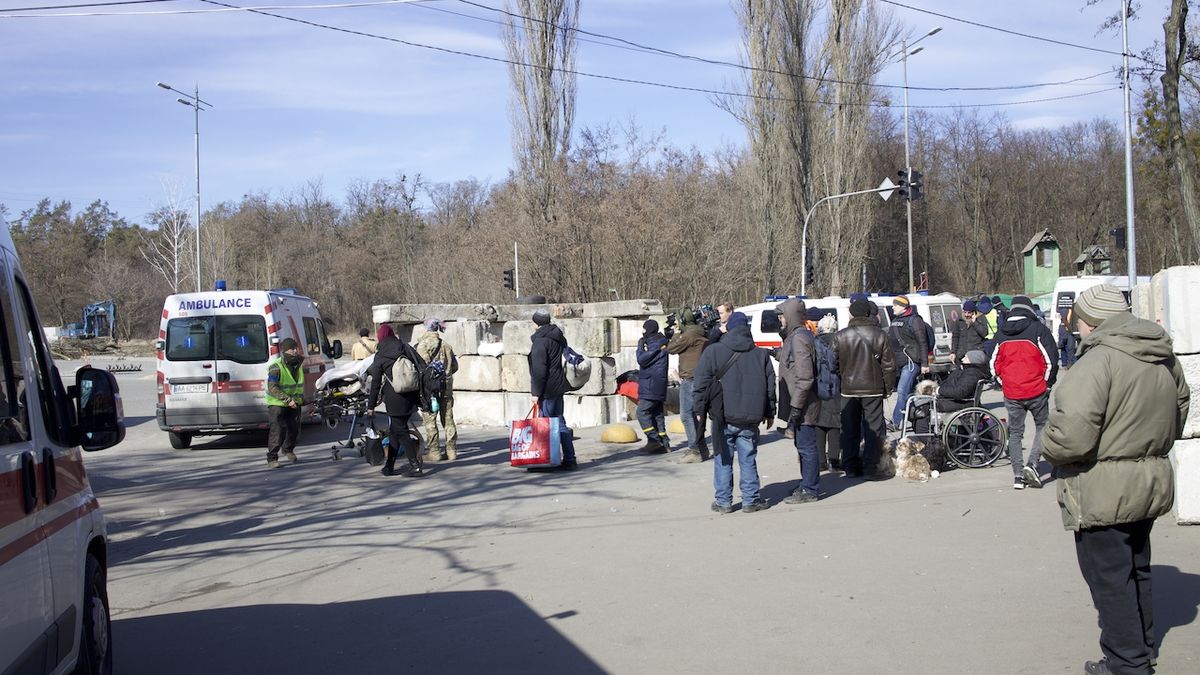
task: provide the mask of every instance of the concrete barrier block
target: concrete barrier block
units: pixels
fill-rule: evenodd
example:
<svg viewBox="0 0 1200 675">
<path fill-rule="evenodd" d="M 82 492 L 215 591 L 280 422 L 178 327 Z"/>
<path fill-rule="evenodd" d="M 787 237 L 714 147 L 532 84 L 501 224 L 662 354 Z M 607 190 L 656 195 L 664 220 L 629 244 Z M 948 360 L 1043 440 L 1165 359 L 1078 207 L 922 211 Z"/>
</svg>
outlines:
<svg viewBox="0 0 1200 675">
<path fill-rule="evenodd" d="M 1192 393 L 1192 403 L 1189 407 L 1189 414 L 1184 424 L 1182 438 L 1187 439 L 1200 438 L 1200 355 L 1182 355 L 1177 357 Z"/>
<path fill-rule="evenodd" d="M 618 322 L 614 319 L 590 318 L 592 319 L 565 319 L 555 322 L 562 330 L 569 346 L 584 356 L 593 357 L 606 357 L 620 350 L 620 328 Z"/>
<path fill-rule="evenodd" d="M 491 334 L 501 338 L 502 324 L 493 324 L 486 321 L 457 321 L 446 324 L 443 336 L 446 341 L 458 355 L 479 355 L 479 347 L 482 342 L 488 341 Z"/>
<path fill-rule="evenodd" d="M 1152 288 L 1150 283 L 1141 283 L 1136 286 L 1130 294 L 1130 300 L 1132 312 L 1136 317 L 1152 321 L 1156 320 L 1153 307 L 1153 297 Z"/>
<path fill-rule="evenodd" d="M 567 395 L 564 400 L 564 416 L 569 426 L 576 428 L 583 428 L 601 426 L 611 423 L 621 421 L 622 396 L 589 396 Z"/>
<path fill-rule="evenodd" d="M 588 359 L 591 365 L 591 372 L 588 381 L 581 387 L 572 393 L 578 395 L 592 396 L 599 395 L 610 395 L 616 393 L 616 363 L 614 358 L 610 357 Z"/>
<path fill-rule="evenodd" d="M 501 357 L 501 388 L 507 392 L 530 392 L 530 373 L 527 355 L 518 355 L 506 354 Z"/>
<path fill-rule="evenodd" d="M 643 334 L 643 327 L 644 319 L 619 319 L 618 322 L 620 337 L 620 345 L 622 348 L 627 347 L 635 347 Z"/>
<path fill-rule="evenodd" d="M 1175 493 L 1174 512 L 1178 525 L 1200 525 L 1200 438 L 1176 442 L 1170 455 L 1175 477 Z"/>
<path fill-rule="evenodd" d="M 1151 290 L 1150 295 L 1150 316 L 1145 317 L 1162 325 L 1164 316 L 1163 303 L 1163 290 L 1166 279 L 1165 270 L 1161 270 L 1152 277 L 1150 283 Z"/>
<path fill-rule="evenodd" d="M 531 338 L 537 327 L 532 321 L 510 321 L 503 324 L 502 335 L 505 355 L 528 355 L 531 350 Z"/>
<path fill-rule="evenodd" d="M 1195 300 L 1200 297 L 1200 265 L 1171 267 L 1158 273 L 1164 277 L 1161 284 L 1163 313 L 1162 325 L 1174 341 L 1174 351 L 1178 354 L 1200 354 L 1200 313 L 1195 310 Z"/>
<path fill-rule="evenodd" d="M 466 355 L 458 358 L 459 368 L 454 377 L 454 386 L 456 391 L 501 391 L 501 358 L 486 356 Z"/>
<path fill-rule="evenodd" d="M 503 427 L 507 426 L 510 419 L 506 406 L 506 394 L 499 392 L 455 391 L 454 415 L 457 423 L 466 425 Z"/>
<path fill-rule="evenodd" d="M 629 317 L 634 318 L 665 314 L 661 301 L 654 299 L 637 299 L 629 300 L 589 303 L 583 305 L 583 317 L 591 318 L 616 317 L 620 318 Z"/>
<path fill-rule="evenodd" d="M 636 357 L 636 346 L 623 347 L 613 356 L 617 374 L 640 369 Z"/>
<path fill-rule="evenodd" d="M 505 402 L 507 415 L 510 421 L 514 419 L 523 419 L 531 414 L 533 406 L 533 399 L 529 393 L 519 393 L 505 392 Z"/>
</svg>

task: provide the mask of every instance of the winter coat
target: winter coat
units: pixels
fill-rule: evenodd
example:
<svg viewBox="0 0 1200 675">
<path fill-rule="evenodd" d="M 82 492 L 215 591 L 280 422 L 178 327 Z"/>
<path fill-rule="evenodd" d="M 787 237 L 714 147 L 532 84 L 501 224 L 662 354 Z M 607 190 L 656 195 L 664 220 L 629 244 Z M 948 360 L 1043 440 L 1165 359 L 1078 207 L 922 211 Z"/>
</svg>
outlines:
<svg viewBox="0 0 1200 675">
<path fill-rule="evenodd" d="M 928 365 L 929 344 L 925 323 L 914 307 L 909 307 L 904 313 L 894 318 L 890 325 L 890 335 L 895 353 L 897 363 L 902 367 L 911 362 L 919 366 L 924 367 Z"/>
<path fill-rule="evenodd" d="M 726 423 L 739 426 L 756 427 L 766 418 L 773 417 L 776 406 L 776 390 L 774 369 L 768 351 L 756 347 L 748 325 L 733 329 L 723 334 L 721 341 L 705 349 L 696 370 L 694 381 L 694 397 L 697 402 L 704 400 L 711 381 L 736 352 L 741 354 L 721 379 L 725 407 L 724 414 Z"/>
<path fill-rule="evenodd" d="M 973 403 L 978 382 L 990 379 L 990 375 L 984 365 L 967 364 L 960 369 L 952 371 L 941 383 L 938 388 L 938 397 L 961 402 L 968 402 Z"/>
<path fill-rule="evenodd" d="M 991 355 L 990 368 L 1000 382 L 1006 399 L 1013 400 L 1026 400 L 1038 397 L 1055 384 L 1058 368 L 1058 352 L 1054 337 L 1048 328 L 1036 319 L 1032 312 L 1020 305 L 1009 313 L 1009 318 L 1001 327 Z"/>
<path fill-rule="evenodd" d="M 1044 436 L 1044 457 L 1057 468 L 1058 497 L 1065 529 L 1074 530 L 1133 522 L 1164 515 L 1173 507 L 1173 473 L 1168 453 L 1181 433 L 1189 410 L 1190 392 L 1181 367 L 1172 352 L 1172 342 L 1159 325 L 1124 313 L 1108 318 L 1080 344 L 1080 358 L 1066 374 L 1056 394 Z"/>
<path fill-rule="evenodd" d="M 952 350 L 958 363 L 966 353 L 973 350 L 984 351 L 986 341 L 990 335 L 987 320 L 982 316 L 977 316 L 972 323 L 960 319 L 960 330 L 957 336 Z"/>
<path fill-rule="evenodd" d="M 367 408 L 373 410 L 380 400 L 381 393 L 386 412 L 390 417 L 407 418 L 416 410 L 420 401 L 420 392 L 396 393 L 391 384 L 391 374 L 394 363 L 399 358 L 407 358 L 417 363 L 418 355 L 411 346 L 392 335 L 379 343 L 372 365 L 368 369 L 371 383 Z"/>
<path fill-rule="evenodd" d="M 685 379 L 692 379 L 701 354 L 708 343 L 707 339 L 702 328 L 693 324 L 689 324 L 679 333 L 672 337 L 668 343 L 668 353 L 679 355 L 678 367 L 680 378 Z"/>
<path fill-rule="evenodd" d="M 816 396 L 815 387 L 817 374 L 816 367 L 814 339 L 805 324 L 805 309 L 802 300 L 790 299 L 779 306 L 786 323 L 786 334 L 780 354 L 779 375 L 786 383 L 789 396 L 791 417 L 804 425 L 816 425 L 820 412 L 820 399 Z"/>
<path fill-rule="evenodd" d="M 351 346 L 351 358 L 354 360 L 363 360 L 369 357 L 376 352 L 377 344 L 375 339 L 367 337 L 361 337 Z"/>
<path fill-rule="evenodd" d="M 663 333 L 659 332 L 639 339 L 636 354 L 639 367 L 638 386 L 638 400 L 657 401 L 665 401 L 668 383 L 667 377 L 669 357 L 667 348 L 668 342 Z"/>
<path fill-rule="evenodd" d="M 875 321 L 868 317 L 852 317 L 846 327 L 835 334 L 842 395 L 848 397 L 864 397 L 887 396 L 894 390 L 896 383 L 896 362 L 894 353 L 885 334 Z"/>
<path fill-rule="evenodd" d="M 817 420 L 816 425 L 825 428 L 840 428 L 841 409 L 843 400 L 841 395 L 829 400 L 820 400 L 819 404 L 820 410 Z M 836 334 L 831 332 L 818 335 L 815 339 L 822 342 L 836 354 L 837 350 L 836 343 Z"/>
<path fill-rule="evenodd" d="M 530 390 L 533 397 L 544 400 L 556 399 L 564 395 L 570 388 L 562 364 L 562 352 L 567 343 L 561 329 L 551 323 L 538 328 L 531 337 L 532 343 L 531 351 L 527 358 L 530 370 Z"/>
</svg>

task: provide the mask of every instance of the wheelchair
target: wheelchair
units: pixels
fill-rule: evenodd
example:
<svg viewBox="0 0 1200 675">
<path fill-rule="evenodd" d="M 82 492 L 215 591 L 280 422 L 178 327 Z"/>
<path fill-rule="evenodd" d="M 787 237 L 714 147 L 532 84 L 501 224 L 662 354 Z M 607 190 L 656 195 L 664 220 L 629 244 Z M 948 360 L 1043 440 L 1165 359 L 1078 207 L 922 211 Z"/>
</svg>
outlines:
<svg viewBox="0 0 1200 675">
<path fill-rule="evenodd" d="M 981 380 L 976 387 L 973 402 L 960 410 L 944 412 L 937 411 L 937 395 L 914 395 L 909 398 L 904 413 L 902 434 L 931 442 L 940 442 L 950 463 L 961 468 L 982 468 L 990 466 L 1007 452 L 1007 425 L 992 412 L 981 405 L 982 393 L 992 385 L 991 381 Z M 929 419 L 928 431 L 917 433 L 914 424 L 921 408 L 926 409 Z"/>
</svg>

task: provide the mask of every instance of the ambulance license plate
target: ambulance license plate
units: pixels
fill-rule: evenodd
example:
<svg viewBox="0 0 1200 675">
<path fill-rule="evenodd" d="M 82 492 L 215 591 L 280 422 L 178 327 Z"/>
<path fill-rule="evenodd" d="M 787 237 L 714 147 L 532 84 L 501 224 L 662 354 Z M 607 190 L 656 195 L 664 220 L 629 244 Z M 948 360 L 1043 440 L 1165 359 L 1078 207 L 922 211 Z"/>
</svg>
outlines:
<svg viewBox="0 0 1200 675">
<path fill-rule="evenodd" d="M 178 394 L 209 393 L 209 383 L 199 383 L 197 384 L 186 384 L 172 385 L 172 394 Z"/>
</svg>

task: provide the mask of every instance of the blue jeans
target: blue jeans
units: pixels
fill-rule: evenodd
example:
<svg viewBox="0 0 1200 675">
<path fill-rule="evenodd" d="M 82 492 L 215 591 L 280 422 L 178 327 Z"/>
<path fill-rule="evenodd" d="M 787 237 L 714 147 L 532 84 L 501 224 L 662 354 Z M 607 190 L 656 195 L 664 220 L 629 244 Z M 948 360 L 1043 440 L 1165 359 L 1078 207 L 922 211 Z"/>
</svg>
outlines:
<svg viewBox="0 0 1200 675">
<path fill-rule="evenodd" d="M 801 479 L 800 486 L 803 491 L 814 496 L 819 496 L 819 468 L 816 427 L 812 425 L 797 424 L 794 428 L 794 443 L 798 453 L 801 472 Z"/>
<path fill-rule="evenodd" d="M 714 481 L 715 501 L 722 506 L 732 505 L 733 480 L 733 454 L 737 454 L 740 476 L 740 489 L 743 506 L 757 500 L 759 496 L 760 484 L 756 461 L 759 432 L 757 426 L 747 427 L 727 424 L 722 428 L 721 443 L 714 443 L 713 451 L 714 463 Z"/>
<path fill-rule="evenodd" d="M 644 399 L 639 399 L 637 407 L 637 416 L 643 432 L 646 436 L 648 443 L 660 442 L 666 444 L 666 437 L 665 418 L 663 413 L 665 405 L 665 401 L 652 401 Z"/>
<path fill-rule="evenodd" d="M 920 371 L 919 366 L 915 363 L 910 361 L 901 371 L 896 389 L 897 395 L 897 399 L 892 418 L 893 425 L 899 427 L 903 420 L 904 410 L 915 386 L 917 376 Z"/>
<path fill-rule="evenodd" d="M 564 462 L 576 460 L 571 429 L 565 425 L 565 417 L 560 423 L 560 437 L 562 452 L 562 458 Z M 564 400 L 562 396 L 551 399 L 541 399 L 540 408 L 540 414 L 545 417 L 563 417 L 564 411 Z"/>
<path fill-rule="evenodd" d="M 688 448 L 698 448 L 699 444 L 703 439 L 703 429 L 697 429 L 694 417 L 694 402 L 693 397 L 694 379 L 689 378 L 681 380 L 679 396 L 680 417 L 686 433 Z"/>
</svg>

